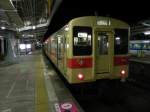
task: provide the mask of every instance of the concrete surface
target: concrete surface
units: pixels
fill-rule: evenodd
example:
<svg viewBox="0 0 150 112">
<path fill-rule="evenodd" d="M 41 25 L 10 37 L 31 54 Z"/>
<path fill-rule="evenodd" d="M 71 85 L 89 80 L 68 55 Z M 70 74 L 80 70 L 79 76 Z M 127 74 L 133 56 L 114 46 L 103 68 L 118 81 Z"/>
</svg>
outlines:
<svg viewBox="0 0 150 112">
<path fill-rule="evenodd" d="M 0 112 L 34 112 L 35 108 L 35 94 L 34 89 L 35 85 L 34 81 L 35 73 L 35 63 L 33 62 L 38 61 L 32 56 L 26 56 L 19 58 L 18 63 L 8 63 L 10 62 L 2 63 L 5 65 L 0 66 Z"/>
<path fill-rule="evenodd" d="M 53 68 L 47 60 L 44 60 L 44 58 L 41 51 L 37 51 L 35 52 L 34 52 L 30 55 L 22 55 L 17 58 L 15 62 L 10 62 L 6 61 L 2 63 L 0 63 L 0 112 L 63 112 L 67 111 L 76 112 L 81 112 L 83 111 L 71 94 L 67 89 Z M 69 110 L 63 109 L 65 108 L 69 108 Z"/>
</svg>

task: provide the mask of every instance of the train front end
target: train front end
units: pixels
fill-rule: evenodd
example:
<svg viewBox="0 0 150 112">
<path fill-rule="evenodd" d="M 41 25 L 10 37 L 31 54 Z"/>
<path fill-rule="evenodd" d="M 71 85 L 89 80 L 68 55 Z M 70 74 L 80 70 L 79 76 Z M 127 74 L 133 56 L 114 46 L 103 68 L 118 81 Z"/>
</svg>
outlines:
<svg viewBox="0 0 150 112">
<path fill-rule="evenodd" d="M 74 83 L 78 83 L 93 82 L 97 80 L 106 79 L 110 80 L 117 79 L 124 81 L 128 76 L 128 53 L 129 31 L 129 27 L 126 23 L 119 20 L 114 19 L 105 17 L 81 17 L 70 22 L 70 26 L 72 30 L 71 30 L 69 35 L 71 35 L 68 42 L 69 48 L 68 46 L 67 61 L 67 71 L 68 81 L 73 84 Z"/>
</svg>

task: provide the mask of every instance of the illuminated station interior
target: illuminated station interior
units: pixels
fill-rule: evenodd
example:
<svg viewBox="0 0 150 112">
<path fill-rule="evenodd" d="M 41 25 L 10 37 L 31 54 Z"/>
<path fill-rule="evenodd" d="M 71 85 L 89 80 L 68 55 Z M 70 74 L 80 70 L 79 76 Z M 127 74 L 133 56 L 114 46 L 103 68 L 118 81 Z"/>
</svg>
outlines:
<svg viewBox="0 0 150 112">
<path fill-rule="evenodd" d="M 0 112 L 117 112 L 150 112 L 150 61 L 150 17 L 149 12 L 144 12 L 149 10 L 145 3 L 137 3 L 136 6 L 126 1 L 110 4 L 109 1 L 100 1 L 94 0 L 90 1 L 74 0 L 0 0 Z M 142 4 L 145 9 L 141 10 Z"/>
</svg>

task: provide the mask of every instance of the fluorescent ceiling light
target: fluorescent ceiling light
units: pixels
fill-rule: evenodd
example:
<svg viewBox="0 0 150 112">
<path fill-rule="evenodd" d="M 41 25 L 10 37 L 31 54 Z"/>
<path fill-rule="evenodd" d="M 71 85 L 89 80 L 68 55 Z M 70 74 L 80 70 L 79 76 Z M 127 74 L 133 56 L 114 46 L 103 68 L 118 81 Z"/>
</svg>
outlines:
<svg viewBox="0 0 150 112">
<path fill-rule="evenodd" d="M 7 28 L 3 26 L 0 28 L 3 29 L 3 30 Z"/>
<path fill-rule="evenodd" d="M 36 29 L 35 25 L 34 27 L 33 25 L 33 29 Z"/>
<path fill-rule="evenodd" d="M 119 40 L 120 40 L 120 37 L 117 37 L 114 39 Z"/>
<path fill-rule="evenodd" d="M 27 21 L 23 23 L 25 24 L 23 25 L 27 26 L 31 25 L 31 22 L 29 21 Z"/>
<path fill-rule="evenodd" d="M 150 24 L 145 22 L 141 23 L 145 26 L 150 26 Z"/>
<path fill-rule="evenodd" d="M 142 42 L 146 43 L 150 43 L 150 40 L 145 40 Z"/>
<path fill-rule="evenodd" d="M 45 23 L 43 24 L 39 24 L 35 26 L 26 26 L 18 29 L 18 31 L 21 31 L 30 30 L 34 28 L 32 27 L 39 28 L 43 27 L 48 26 L 48 23 Z"/>
<path fill-rule="evenodd" d="M 10 2 L 13 7 L 14 8 L 15 8 L 13 4 L 12 0 L 10 0 Z"/>
<path fill-rule="evenodd" d="M 147 31 L 143 33 L 146 35 L 150 35 L 150 31 Z"/>
</svg>

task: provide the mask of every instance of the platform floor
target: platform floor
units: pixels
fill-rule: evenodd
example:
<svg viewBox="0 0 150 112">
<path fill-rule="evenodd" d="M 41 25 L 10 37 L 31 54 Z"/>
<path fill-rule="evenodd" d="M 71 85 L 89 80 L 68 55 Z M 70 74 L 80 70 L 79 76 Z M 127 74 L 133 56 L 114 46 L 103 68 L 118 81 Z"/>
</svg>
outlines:
<svg viewBox="0 0 150 112">
<path fill-rule="evenodd" d="M 150 64 L 150 56 L 142 57 L 138 57 L 132 56 L 132 58 L 131 56 L 129 60 L 135 62 L 143 63 L 146 64 Z"/>
<path fill-rule="evenodd" d="M 6 62 L 0 63 L 0 112 L 62 112 L 66 109 L 64 108 L 68 108 L 73 112 L 81 112 L 83 111 L 80 107 L 76 101 L 64 85 L 63 83 L 58 76 L 51 65 L 46 65 L 43 58 L 41 51 L 36 51 L 30 55 L 26 55 L 18 57 L 15 62 L 11 63 L 10 62 Z"/>
</svg>

